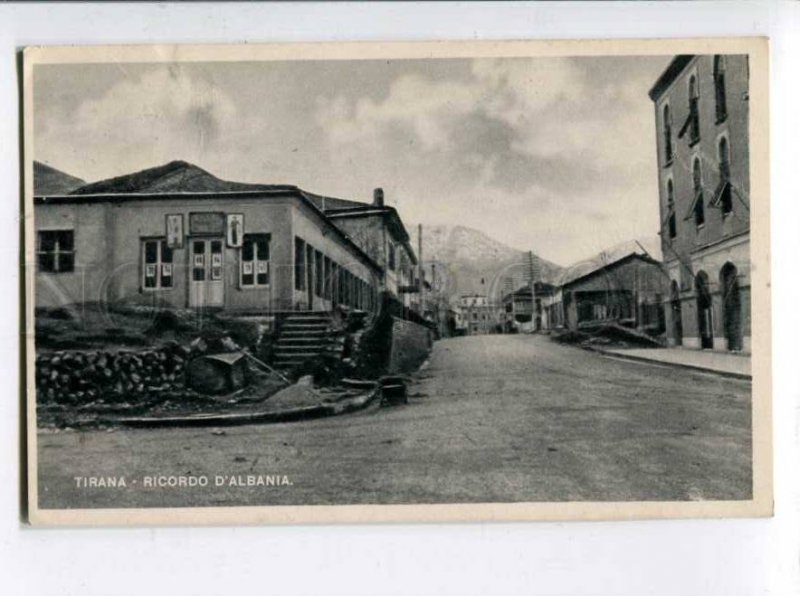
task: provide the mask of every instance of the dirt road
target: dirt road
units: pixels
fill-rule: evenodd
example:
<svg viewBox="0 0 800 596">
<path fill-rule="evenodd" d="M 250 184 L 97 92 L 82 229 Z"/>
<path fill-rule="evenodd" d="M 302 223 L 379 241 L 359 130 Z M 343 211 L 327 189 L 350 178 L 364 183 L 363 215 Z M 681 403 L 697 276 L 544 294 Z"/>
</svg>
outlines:
<svg viewBox="0 0 800 596">
<path fill-rule="evenodd" d="M 512 502 L 516 501 L 746 499 L 751 493 L 750 383 L 664 367 L 610 359 L 575 348 L 558 345 L 541 336 L 470 336 L 437 342 L 428 366 L 417 375 L 408 405 L 307 422 L 223 428 L 134 430 L 39 433 L 40 507 L 93 507 L 375 503 Z M 207 486 L 157 486 L 181 478 L 206 478 Z M 117 488 L 88 486 L 108 476 L 116 479 Z"/>
</svg>

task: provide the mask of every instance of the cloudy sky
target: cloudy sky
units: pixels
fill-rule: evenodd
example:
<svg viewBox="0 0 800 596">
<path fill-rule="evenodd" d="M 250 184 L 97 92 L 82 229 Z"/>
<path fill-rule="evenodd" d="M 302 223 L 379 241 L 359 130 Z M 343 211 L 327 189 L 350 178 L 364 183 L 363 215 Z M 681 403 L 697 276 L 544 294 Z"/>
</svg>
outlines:
<svg viewBox="0 0 800 596">
<path fill-rule="evenodd" d="M 384 187 L 388 203 L 395 206 L 407 223 L 463 225 L 480 229 L 496 239 L 564 265 L 630 238 L 652 237 L 658 228 L 654 111 L 646 92 L 670 60 L 670 56 L 467 60 L 380 60 L 236 63 L 64 65 L 37 66 L 34 75 L 35 158 L 91 182 L 183 158 L 226 180 L 294 184 L 318 193 L 368 201 L 375 186 Z"/>
</svg>

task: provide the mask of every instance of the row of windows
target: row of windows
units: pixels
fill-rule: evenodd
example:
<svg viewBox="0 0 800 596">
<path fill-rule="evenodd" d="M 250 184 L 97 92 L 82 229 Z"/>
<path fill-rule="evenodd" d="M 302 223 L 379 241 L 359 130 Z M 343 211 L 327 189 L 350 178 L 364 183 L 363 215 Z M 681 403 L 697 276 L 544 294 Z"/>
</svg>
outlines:
<svg viewBox="0 0 800 596">
<path fill-rule="evenodd" d="M 141 244 L 142 280 L 142 287 L 146 289 L 168 289 L 173 287 L 174 272 L 174 251 L 163 238 L 143 239 Z M 75 263 L 74 230 L 48 230 L 38 232 L 37 260 L 39 271 L 50 273 L 73 272 Z M 269 234 L 250 234 L 244 236 L 239 258 L 239 279 L 241 288 L 269 286 Z M 190 243 L 191 259 L 190 264 L 192 280 L 196 282 L 222 280 L 224 260 L 222 240 L 192 239 Z"/>
<path fill-rule="evenodd" d="M 712 199 L 719 207 L 723 216 L 729 215 L 733 210 L 733 192 L 730 180 L 730 155 L 727 138 L 723 136 L 719 140 L 717 150 L 719 178 L 719 183 Z M 693 161 L 692 166 L 693 203 L 692 214 L 696 228 L 702 228 L 705 223 L 705 205 L 706 197 L 704 191 L 702 167 L 700 157 L 696 156 Z M 672 178 L 668 178 L 666 188 L 668 221 L 667 226 L 670 240 L 677 236 L 677 220 L 675 209 L 674 187 Z"/>
<path fill-rule="evenodd" d="M 242 288 L 268 287 L 270 279 L 270 236 L 266 234 L 246 234 L 243 238 L 242 246 L 239 250 L 239 283 Z M 168 289 L 173 287 L 173 251 L 164 239 L 148 239 L 142 241 L 143 268 L 142 273 L 142 286 L 146 289 Z M 190 260 L 191 278 L 192 282 L 221 281 L 223 277 L 224 260 L 223 241 L 218 239 L 194 239 L 190 241 L 191 262 Z"/>
<path fill-rule="evenodd" d="M 295 255 L 295 290 L 300 291 L 313 291 L 315 296 L 354 308 L 363 309 L 372 307 L 375 303 L 376 297 L 374 289 L 371 285 L 331 259 L 323 254 L 301 238 L 295 237 L 294 241 Z"/>
<path fill-rule="evenodd" d="M 679 132 L 679 138 L 689 131 L 689 145 L 693 145 L 700 140 L 699 87 L 696 74 L 692 74 L 689 79 L 688 92 L 689 115 Z M 725 56 L 715 55 L 713 69 L 713 82 L 715 94 L 715 123 L 719 124 L 727 120 L 727 107 L 725 73 Z M 672 123 L 672 117 L 669 104 L 663 107 L 664 160 L 666 165 L 671 164 L 674 154 Z"/>
</svg>

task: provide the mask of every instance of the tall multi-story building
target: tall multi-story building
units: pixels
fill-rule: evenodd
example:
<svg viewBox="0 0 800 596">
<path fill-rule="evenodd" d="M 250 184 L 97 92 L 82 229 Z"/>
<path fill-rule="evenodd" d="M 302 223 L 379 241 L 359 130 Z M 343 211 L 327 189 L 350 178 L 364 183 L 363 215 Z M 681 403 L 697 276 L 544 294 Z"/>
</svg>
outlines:
<svg viewBox="0 0 800 596">
<path fill-rule="evenodd" d="M 749 82 L 748 59 L 746 55 L 679 55 L 674 58 L 649 92 L 655 106 L 662 252 L 669 279 L 666 294 L 666 323 L 668 344 L 686 347 L 750 352 L 750 268 L 749 241 L 750 221 L 748 120 Z"/>
</svg>

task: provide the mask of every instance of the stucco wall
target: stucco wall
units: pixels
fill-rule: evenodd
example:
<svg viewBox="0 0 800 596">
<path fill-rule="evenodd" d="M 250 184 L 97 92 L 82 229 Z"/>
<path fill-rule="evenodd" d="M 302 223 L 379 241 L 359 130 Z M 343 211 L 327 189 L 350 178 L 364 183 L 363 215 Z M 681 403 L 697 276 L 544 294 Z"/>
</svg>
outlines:
<svg viewBox="0 0 800 596">
<path fill-rule="evenodd" d="M 207 212 L 240 213 L 244 215 L 244 234 L 270 234 L 270 287 L 257 289 L 243 288 L 239 284 L 240 249 L 225 246 L 223 250 L 224 306 L 230 309 L 269 309 L 278 297 L 276 293 L 284 282 L 283 263 L 291 263 L 291 248 L 285 237 L 290 225 L 291 198 L 242 198 L 235 201 L 227 200 L 221 201 L 181 199 L 122 203 L 109 206 L 114 221 L 113 234 L 115 248 L 113 280 L 110 286 L 109 298 L 113 300 L 129 299 L 138 295 L 144 301 L 151 301 L 154 295 L 176 307 L 188 307 L 188 279 L 190 272 L 190 239 L 189 214 Z M 183 248 L 175 248 L 173 254 L 174 279 L 172 288 L 152 290 L 142 288 L 141 275 L 141 242 L 142 238 L 165 237 L 166 214 L 183 214 L 185 238 Z"/>
<path fill-rule="evenodd" d="M 224 247 L 223 253 L 224 307 L 230 310 L 288 310 L 294 308 L 294 237 L 296 233 L 365 281 L 369 281 L 376 276 L 360 259 L 357 251 L 345 245 L 320 216 L 294 198 L 288 196 L 264 198 L 249 197 L 218 199 L 186 198 L 108 202 L 78 205 L 35 205 L 35 230 L 73 229 L 75 241 L 75 272 L 54 274 L 36 273 L 36 306 L 51 306 L 95 300 L 121 300 L 148 303 L 158 300 L 182 308 L 189 306 L 190 238 L 189 214 L 207 212 L 244 214 L 244 234 L 270 234 L 270 282 L 268 287 L 251 288 L 240 285 L 240 249 Z M 185 235 L 183 247 L 173 249 L 173 282 L 171 288 L 145 289 L 142 282 L 142 239 L 166 238 L 166 214 L 182 214 Z"/>
<path fill-rule="evenodd" d="M 113 254 L 113 247 L 108 242 L 107 230 L 111 222 L 105 206 L 71 205 L 48 205 L 35 208 L 35 227 L 36 233 L 33 239 L 34 251 L 38 248 L 38 232 L 45 230 L 74 230 L 74 272 L 48 273 L 39 271 L 35 253 L 33 261 L 27 265 L 35 272 L 35 306 L 40 307 L 57 307 L 71 304 L 101 300 L 104 294 L 104 285 L 108 277 L 112 262 L 108 257 Z"/>
<path fill-rule="evenodd" d="M 321 224 L 322 220 L 320 216 L 304 206 L 292 209 L 292 235 L 291 242 L 293 246 L 295 236 L 302 239 L 336 263 L 360 279 L 376 288 L 380 285 L 379 273 L 365 263 L 362 256 L 354 249 L 342 243 L 338 235 L 329 228 Z M 292 303 L 289 307 L 306 304 L 308 287 L 305 291 L 295 291 L 293 272 L 294 261 L 290 260 L 292 265 L 291 272 Z M 330 309 L 332 301 L 314 296 L 314 310 Z"/>
</svg>

